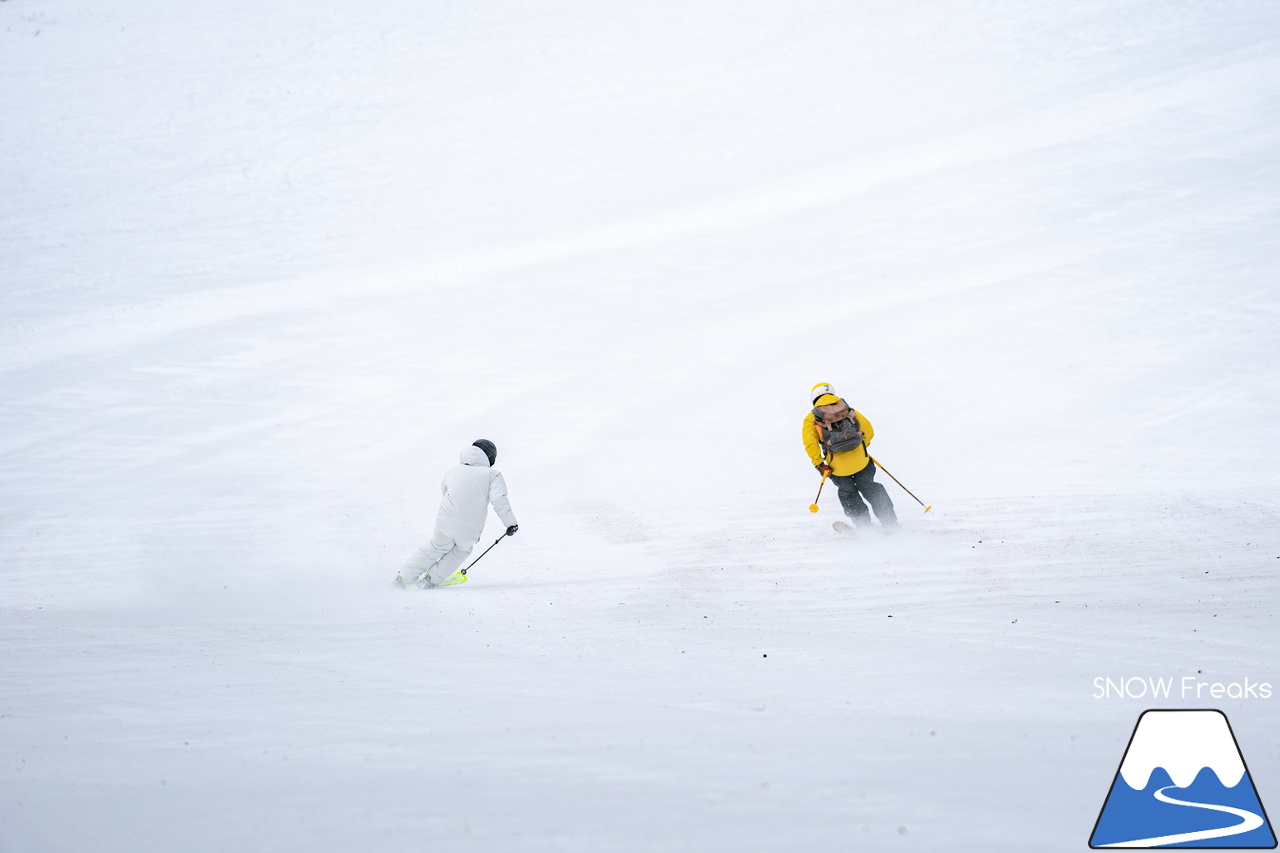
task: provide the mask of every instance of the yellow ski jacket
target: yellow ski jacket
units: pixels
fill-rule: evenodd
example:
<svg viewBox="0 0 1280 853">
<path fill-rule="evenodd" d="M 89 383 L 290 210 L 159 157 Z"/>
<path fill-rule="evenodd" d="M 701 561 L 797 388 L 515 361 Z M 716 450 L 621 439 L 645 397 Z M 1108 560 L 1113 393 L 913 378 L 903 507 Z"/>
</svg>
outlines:
<svg viewBox="0 0 1280 853">
<path fill-rule="evenodd" d="M 832 476 L 848 476 L 858 473 L 866 467 L 870 460 L 867 451 L 867 447 L 874 434 L 872 426 L 865 416 L 854 410 L 854 416 L 864 437 L 863 444 L 851 451 L 833 454 L 828 463 L 832 468 Z M 802 427 L 802 437 L 806 451 L 813 465 L 817 466 L 823 462 L 823 450 L 818 429 L 815 425 L 814 413 L 811 411 L 805 415 Z"/>
</svg>

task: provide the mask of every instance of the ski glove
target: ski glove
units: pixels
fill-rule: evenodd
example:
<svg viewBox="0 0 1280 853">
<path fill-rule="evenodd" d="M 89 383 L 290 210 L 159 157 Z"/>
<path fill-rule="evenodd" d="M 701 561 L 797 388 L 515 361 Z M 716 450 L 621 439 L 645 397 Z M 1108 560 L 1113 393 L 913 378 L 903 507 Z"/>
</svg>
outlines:
<svg viewBox="0 0 1280 853">
<path fill-rule="evenodd" d="M 820 475 L 824 476 L 828 476 L 832 473 L 832 468 L 824 463 L 815 466 Z"/>
<path fill-rule="evenodd" d="M 518 525 L 510 525 L 506 530 L 506 536 L 514 536 L 518 529 Z"/>
</svg>

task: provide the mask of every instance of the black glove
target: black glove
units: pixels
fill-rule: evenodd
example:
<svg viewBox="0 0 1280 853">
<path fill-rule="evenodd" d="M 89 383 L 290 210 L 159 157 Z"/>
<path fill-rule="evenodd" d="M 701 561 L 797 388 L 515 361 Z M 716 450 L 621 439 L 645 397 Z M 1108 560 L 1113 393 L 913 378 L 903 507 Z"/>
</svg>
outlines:
<svg viewBox="0 0 1280 853">
<path fill-rule="evenodd" d="M 506 530 L 506 536 L 514 536 L 518 529 L 518 524 L 509 526 Z"/>
</svg>

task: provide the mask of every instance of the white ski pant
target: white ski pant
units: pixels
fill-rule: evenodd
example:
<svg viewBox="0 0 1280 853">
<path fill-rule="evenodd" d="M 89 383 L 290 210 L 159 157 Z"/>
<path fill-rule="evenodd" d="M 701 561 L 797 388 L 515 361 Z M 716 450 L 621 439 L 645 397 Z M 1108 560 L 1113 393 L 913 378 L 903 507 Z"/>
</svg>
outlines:
<svg viewBox="0 0 1280 853">
<path fill-rule="evenodd" d="M 459 568 L 474 548 L 475 543 L 460 544 L 450 537 L 437 529 L 428 543 L 417 550 L 404 565 L 401 571 L 401 576 L 411 583 L 425 574 L 430 575 L 432 581 L 438 583 L 448 577 Z"/>
</svg>

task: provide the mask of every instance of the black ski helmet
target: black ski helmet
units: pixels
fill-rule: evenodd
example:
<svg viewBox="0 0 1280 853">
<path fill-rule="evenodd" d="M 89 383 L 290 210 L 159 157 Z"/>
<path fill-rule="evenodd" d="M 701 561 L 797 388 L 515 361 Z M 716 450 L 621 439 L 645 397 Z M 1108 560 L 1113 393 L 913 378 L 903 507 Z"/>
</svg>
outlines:
<svg viewBox="0 0 1280 853">
<path fill-rule="evenodd" d="M 480 448 L 484 452 L 488 459 L 491 467 L 496 463 L 496 446 L 493 442 L 486 439 L 479 439 L 473 442 L 473 446 Z"/>
</svg>

